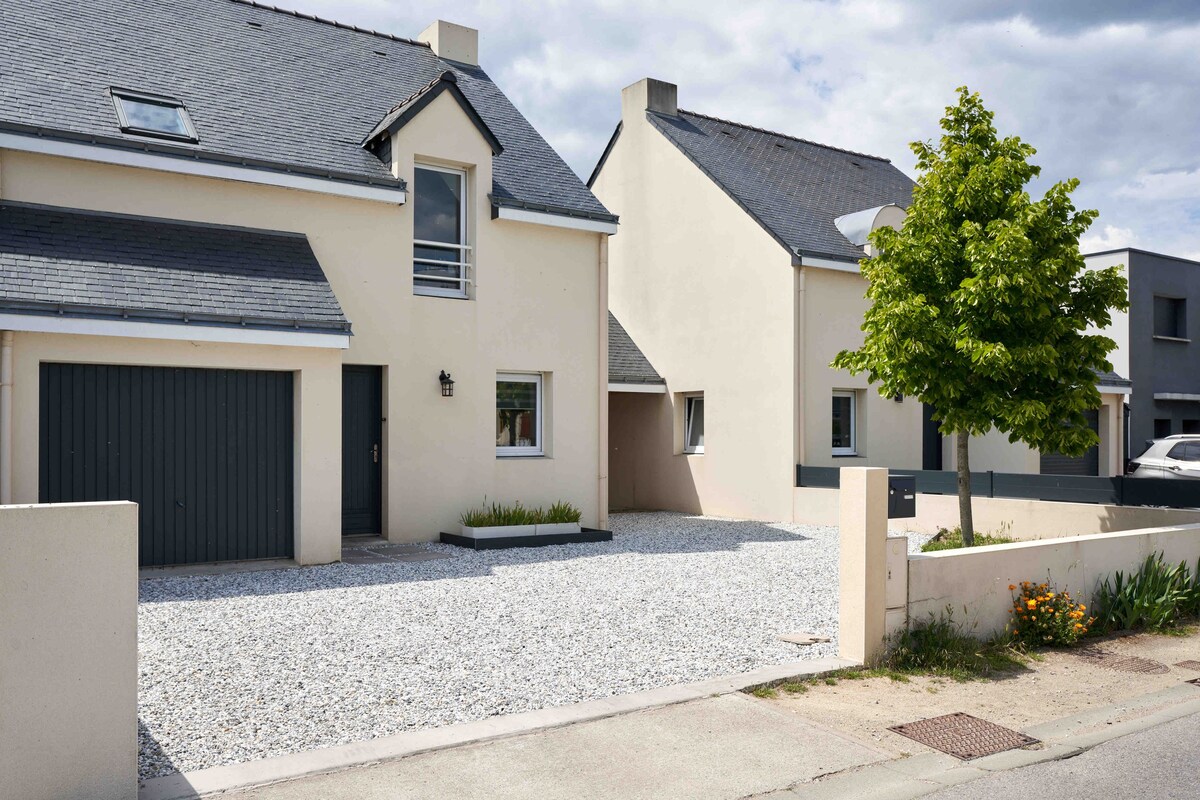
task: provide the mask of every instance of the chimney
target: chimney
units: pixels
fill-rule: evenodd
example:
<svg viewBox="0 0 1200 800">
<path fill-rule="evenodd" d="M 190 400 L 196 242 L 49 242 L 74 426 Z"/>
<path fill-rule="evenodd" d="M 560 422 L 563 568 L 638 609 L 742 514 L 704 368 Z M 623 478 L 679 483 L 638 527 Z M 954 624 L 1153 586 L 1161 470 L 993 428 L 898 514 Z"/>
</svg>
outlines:
<svg viewBox="0 0 1200 800">
<path fill-rule="evenodd" d="M 676 116 L 678 111 L 677 104 L 677 85 L 650 78 L 645 78 L 623 89 L 622 94 L 622 119 L 627 123 L 644 118 L 644 112 L 649 111 L 668 116 Z"/>
<path fill-rule="evenodd" d="M 434 53 L 440 58 L 474 66 L 479 65 L 478 46 L 478 30 L 437 19 L 416 37 L 418 41 L 429 44 Z"/>
</svg>

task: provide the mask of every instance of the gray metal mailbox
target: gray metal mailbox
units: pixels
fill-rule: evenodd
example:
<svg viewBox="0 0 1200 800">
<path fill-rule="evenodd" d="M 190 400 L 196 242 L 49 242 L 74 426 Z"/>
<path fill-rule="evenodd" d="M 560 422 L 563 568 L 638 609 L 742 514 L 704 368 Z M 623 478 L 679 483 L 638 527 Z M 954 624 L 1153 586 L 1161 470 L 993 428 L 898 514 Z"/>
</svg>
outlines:
<svg viewBox="0 0 1200 800">
<path fill-rule="evenodd" d="M 888 482 L 888 519 L 916 517 L 915 486 L 915 476 L 907 475 L 889 475 Z"/>
</svg>

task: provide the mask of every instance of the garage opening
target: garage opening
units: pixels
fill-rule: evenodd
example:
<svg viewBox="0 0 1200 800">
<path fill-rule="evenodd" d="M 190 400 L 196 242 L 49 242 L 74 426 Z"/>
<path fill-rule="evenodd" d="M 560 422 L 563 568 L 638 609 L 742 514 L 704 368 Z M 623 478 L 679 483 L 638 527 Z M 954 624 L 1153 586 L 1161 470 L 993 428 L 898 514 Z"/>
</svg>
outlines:
<svg viewBox="0 0 1200 800">
<path fill-rule="evenodd" d="M 1098 446 L 1093 446 L 1083 455 L 1079 457 L 1066 456 L 1060 453 L 1041 453 L 1040 458 L 1040 474 L 1084 476 L 1099 476 L 1099 451 Z M 1099 410 L 1085 411 L 1086 422 L 1093 432 L 1099 433 Z"/>
<path fill-rule="evenodd" d="M 255 559 L 288 558 L 294 556 L 294 487 L 293 380 L 290 372 L 55 363 L 43 363 L 40 370 L 39 493 L 41 503 L 128 500 L 139 503 L 139 560 L 144 567 Z"/>
</svg>

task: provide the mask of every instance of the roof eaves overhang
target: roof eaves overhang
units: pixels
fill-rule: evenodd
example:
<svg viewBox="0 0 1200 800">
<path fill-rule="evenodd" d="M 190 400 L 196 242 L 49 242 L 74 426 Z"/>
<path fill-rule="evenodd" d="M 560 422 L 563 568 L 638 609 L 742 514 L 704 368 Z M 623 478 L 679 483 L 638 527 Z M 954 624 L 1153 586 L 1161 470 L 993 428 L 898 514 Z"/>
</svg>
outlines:
<svg viewBox="0 0 1200 800">
<path fill-rule="evenodd" d="M 613 234 L 617 233 L 618 217 L 612 214 L 578 210 L 502 197 L 492 194 L 488 196 L 492 206 L 491 218 L 535 223 L 582 230 L 598 233 Z"/>
<path fill-rule="evenodd" d="M 0 120 L 0 149 L 6 149 L 201 176 L 278 186 L 401 204 L 405 203 L 407 186 L 404 180 L 387 177 L 375 177 L 333 170 L 318 170 L 294 164 L 232 155 L 164 141 L 134 141 L 126 138 L 78 133 Z"/>
<path fill-rule="evenodd" d="M 208 314 L 183 314 L 152 310 L 132 310 L 79 306 L 4 303 L 0 308 L 0 329 L 31 332 L 111 336 L 121 337 L 347 349 L 352 335 L 349 322 L 323 324 L 247 317 L 239 318 Z"/>
</svg>

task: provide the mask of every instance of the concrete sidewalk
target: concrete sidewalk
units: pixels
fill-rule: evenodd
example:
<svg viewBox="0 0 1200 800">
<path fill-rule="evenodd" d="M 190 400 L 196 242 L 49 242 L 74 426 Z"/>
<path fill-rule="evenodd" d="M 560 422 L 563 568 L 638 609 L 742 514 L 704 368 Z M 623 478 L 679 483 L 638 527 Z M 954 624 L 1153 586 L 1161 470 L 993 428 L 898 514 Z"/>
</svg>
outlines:
<svg viewBox="0 0 1200 800">
<path fill-rule="evenodd" d="M 642 798 L 692 800 L 827 798 L 917 798 L 1001 772 L 1076 756 L 1098 745 L 1200 713 L 1200 687 L 1184 683 L 1021 729 L 1042 743 L 966 762 L 917 745 L 916 755 L 904 755 L 807 719 L 779 702 L 754 698 L 738 690 L 794 675 L 827 672 L 846 663 L 830 660 L 779 666 L 705 682 L 390 737 L 342 747 L 185 774 L 142 785 L 142 800 L 173 800 L 216 794 L 242 800 L 314 800 L 335 797 L 399 800 L 452 797 L 458 800 L 523 800 L 527 798 Z"/>
<path fill-rule="evenodd" d="M 763 792 L 888 758 L 883 751 L 848 739 L 741 694 L 728 694 L 508 739 L 429 753 L 365 768 L 307 778 L 229 795 L 244 800 L 305 800 L 348 796 L 361 800 L 410 800 L 453 797 L 457 800 L 503 800 L 521 798 L 553 798 L 725 800 Z"/>
</svg>

